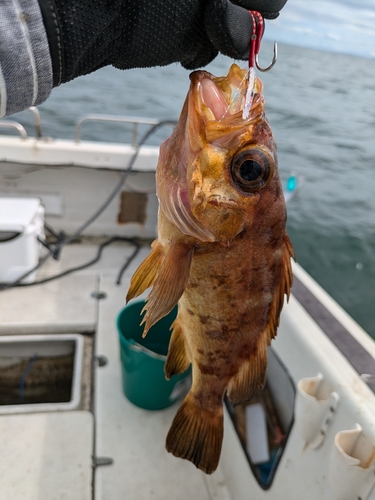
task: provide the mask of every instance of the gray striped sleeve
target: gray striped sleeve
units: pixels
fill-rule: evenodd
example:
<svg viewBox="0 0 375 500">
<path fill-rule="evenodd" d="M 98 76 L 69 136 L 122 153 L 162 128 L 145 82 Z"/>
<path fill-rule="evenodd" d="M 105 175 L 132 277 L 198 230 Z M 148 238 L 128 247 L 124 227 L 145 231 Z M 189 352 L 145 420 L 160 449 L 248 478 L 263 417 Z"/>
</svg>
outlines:
<svg viewBox="0 0 375 500">
<path fill-rule="evenodd" d="M 47 38 L 39 6 L 37 0 L 0 0 L 0 117 L 18 112 L 39 104 L 46 100 L 52 89 L 52 65 Z"/>
</svg>

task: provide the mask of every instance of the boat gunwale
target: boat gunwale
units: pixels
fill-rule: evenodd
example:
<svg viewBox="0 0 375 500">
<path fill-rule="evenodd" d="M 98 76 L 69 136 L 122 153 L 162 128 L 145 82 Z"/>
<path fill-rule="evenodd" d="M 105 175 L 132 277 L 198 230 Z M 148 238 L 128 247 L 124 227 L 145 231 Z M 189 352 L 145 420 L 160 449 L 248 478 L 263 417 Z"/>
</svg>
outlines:
<svg viewBox="0 0 375 500">
<path fill-rule="evenodd" d="M 296 267 L 294 265 L 292 293 L 297 300 L 335 346 L 350 364 L 372 391 L 375 395 L 375 358 L 341 321 L 335 316 L 325 304 L 303 280 L 300 271 L 304 272 L 301 267 L 297 270 L 298 277 L 295 272 Z M 322 293 L 327 293 L 322 289 Z"/>
</svg>

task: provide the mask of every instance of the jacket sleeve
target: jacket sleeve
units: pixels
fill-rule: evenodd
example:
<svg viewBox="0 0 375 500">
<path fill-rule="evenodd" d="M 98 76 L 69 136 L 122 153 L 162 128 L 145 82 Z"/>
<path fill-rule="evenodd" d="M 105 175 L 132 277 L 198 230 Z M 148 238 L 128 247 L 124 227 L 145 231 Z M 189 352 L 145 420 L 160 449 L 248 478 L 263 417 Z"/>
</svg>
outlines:
<svg viewBox="0 0 375 500">
<path fill-rule="evenodd" d="M 52 89 L 52 65 L 49 47 L 39 5 L 37 0 L 0 0 L 0 117 L 13 114 L 39 104 L 46 100 Z"/>
</svg>

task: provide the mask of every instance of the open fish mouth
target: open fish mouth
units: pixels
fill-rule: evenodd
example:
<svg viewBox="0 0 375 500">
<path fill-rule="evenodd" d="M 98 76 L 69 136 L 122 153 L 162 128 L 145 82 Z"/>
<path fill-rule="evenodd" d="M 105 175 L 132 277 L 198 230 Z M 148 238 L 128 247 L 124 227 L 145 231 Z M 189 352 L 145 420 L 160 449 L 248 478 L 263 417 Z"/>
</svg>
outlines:
<svg viewBox="0 0 375 500">
<path fill-rule="evenodd" d="M 209 121 L 214 120 L 218 122 L 235 115 L 238 119 L 238 114 L 242 114 L 245 106 L 246 94 L 249 82 L 248 77 L 248 71 L 240 69 L 237 65 L 233 65 L 225 79 L 214 77 L 207 72 L 203 71 L 194 72 L 191 76 L 193 83 L 197 78 L 196 86 L 201 104 L 201 114 Z M 254 84 L 253 97 L 253 107 L 261 100 L 262 84 L 257 77 Z"/>
</svg>

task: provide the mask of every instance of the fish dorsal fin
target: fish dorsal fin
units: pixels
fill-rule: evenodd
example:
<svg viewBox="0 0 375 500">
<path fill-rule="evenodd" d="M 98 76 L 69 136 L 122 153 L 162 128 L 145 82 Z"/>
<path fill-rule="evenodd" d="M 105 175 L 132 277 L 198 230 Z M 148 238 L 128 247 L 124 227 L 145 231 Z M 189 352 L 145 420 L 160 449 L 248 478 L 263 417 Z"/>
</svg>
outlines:
<svg viewBox="0 0 375 500">
<path fill-rule="evenodd" d="M 269 322 L 266 328 L 260 335 L 256 341 L 256 347 L 250 358 L 245 360 L 237 373 L 230 381 L 227 388 L 228 398 L 235 404 L 243 403 L 250 400 L 256 391 L 263 388 L 266 380 L 267 358 L 267 347 L 276 335 L 285 294 L 289 298 L 292 281 L 292 277 L 291 258 L 295 259 L 291 243 L 289 238 L 285 233 L 281 263 L 281 270 L 279 280 L 270 309 L 269 318 Z"/>
<path fill-rule="evenodd" d="M 282 248 L 281 269 L 279 281 L 271 307 L 270 314 L 270 319 L 267 330 L 268 330 L 268 343 L 270 343 L 272 339 L 276 337 L 281 312 L 284 302 L 284 295 L 289 299 L 293 278 L 291 262 L 292 257 L 295 260 L 292 244 L 287 234 L 285 232 L 284 239 L 284 243 Z"/>
<path fill-rule="evenodd" d="M 257 391 L 263 388 L 266 380 L 268 334 L 266 330 L 259 337 L 256 341 L 256 348 L 249 359 L 244 360 L 238 372 L 230 381 L 227 388 L 227 393 L 229 398 L 232 402 L 235 405 L 249 401 Z"/>
<path fill-rule="evenodd" d="M 184 291 L 188 281 L 193 253 L 195 246 L 183 243 L 171 243 L 162 263 L 161 267 L 142 312 L 146 312 L 142 322 L 145 326 L 143 336 L 145 336 L 150 328 L 158 321 L 169 313 L 177 303 Z"/>
<path fill-rule="evenodd" d="M 126 302 L 140 295 L 148 288 L 153 285 L 163 262 L 165 254 L 163 247 L 156 239 L 151 245 L 152 249 L 150 253 L 140 265 L 132 277 L 129 289 L 126 298 Z"/>
<path fill-rule="evenodd" d="M 181 324 L 179 319 L 177 318 L 172 325 L 173 330 L 169 345 L 169 348 L 166 362 L 164 367 L 166 378 L 170 379 L 173 375 L 183 373 L 189 367 L 190 361 L 187 354 L 186 349 L 185 340 Z"/>
</svg>

